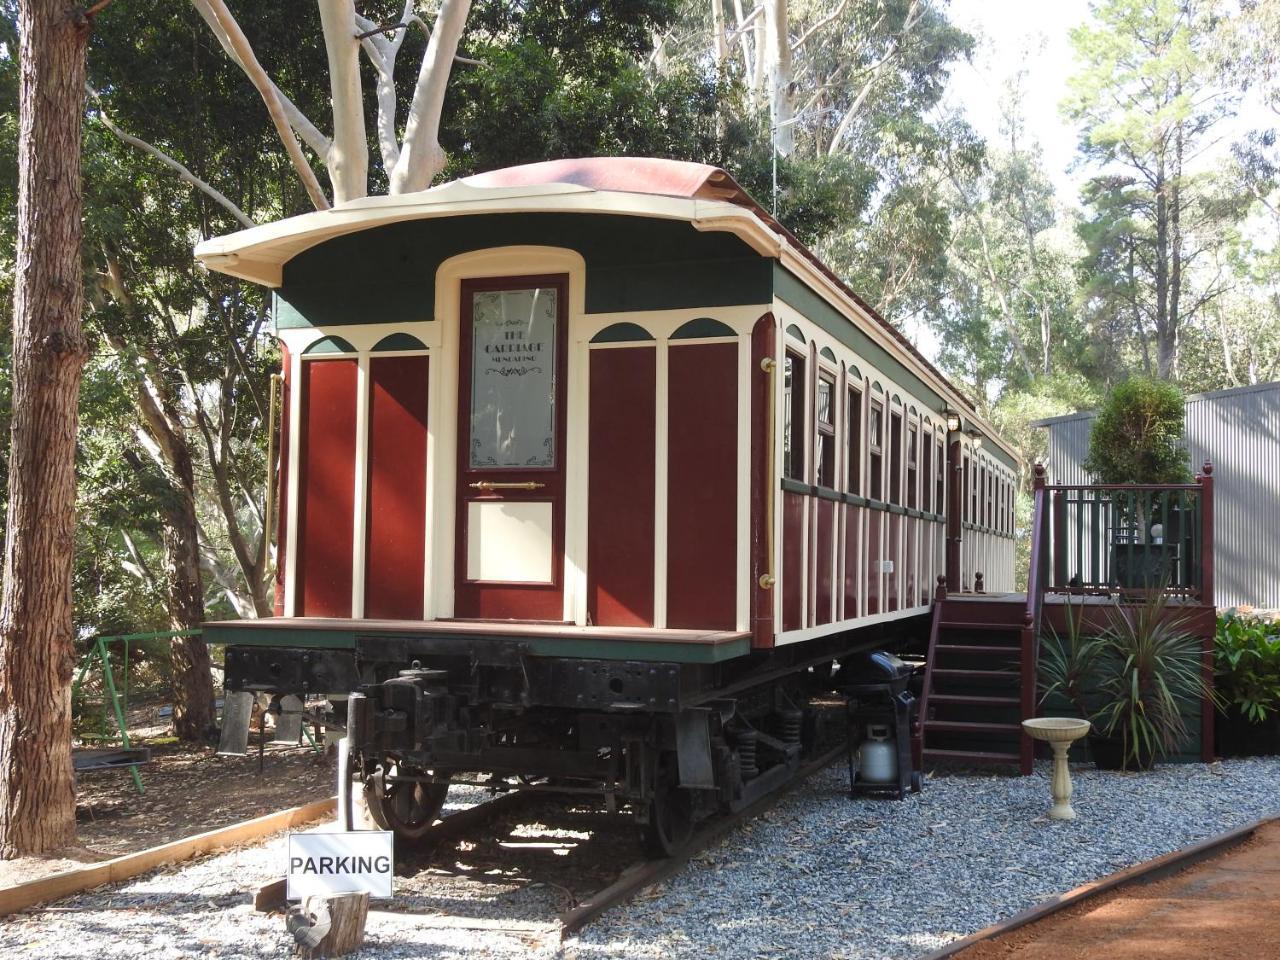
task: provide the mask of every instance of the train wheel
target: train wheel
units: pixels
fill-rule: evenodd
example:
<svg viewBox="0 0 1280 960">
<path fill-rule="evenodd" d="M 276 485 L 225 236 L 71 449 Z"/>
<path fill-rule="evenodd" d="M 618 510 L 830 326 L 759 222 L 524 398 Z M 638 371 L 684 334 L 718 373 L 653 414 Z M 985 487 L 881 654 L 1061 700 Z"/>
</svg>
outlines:
<svg viewBox="0 0 1280 960">
<path fill-rule="evenodd" d="M 692 836 L 694 820 L 693 801 L 691 792 L 677 786 L 674 765 L 674 755 L 670 754 L 665 757 L 659 772 L 654 798 L 650 806 L 648 822 L 645 826 L 643 837 L 646 852 L 652 857 L 669 857 L 679 850 Z"/>
<path fill-rule="evenodd" d="M 364 784 L 363 800 L 370 819 L 378 828 L 393 831 L 397 837 L 409 841 L 415 841 L 421 838 L 437 819 L 445 801 L 449 784 L 385 779 L 373 777 Z M 392 776 L 402 773 L 411 775 L 419 771 L 392 766 Z"/>
</svg>

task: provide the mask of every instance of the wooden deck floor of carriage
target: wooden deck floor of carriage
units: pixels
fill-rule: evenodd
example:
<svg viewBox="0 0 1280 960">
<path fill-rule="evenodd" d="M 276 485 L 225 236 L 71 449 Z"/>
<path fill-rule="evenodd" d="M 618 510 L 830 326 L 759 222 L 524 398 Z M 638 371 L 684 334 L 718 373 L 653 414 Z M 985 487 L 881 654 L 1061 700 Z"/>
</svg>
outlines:
<svg viewBox="0 0 1280 960">
<path fill-rule="evenodd" d="M 387 620 L 303 617 L 277 617 L 264 619 L 208 622 L 203 627 L 206 642 L 220 644 L 337 648 L 354 648 L 357 637 L 452 637 L 523 641 L 535 655 L 596 657 L 602 659 L 663 659 L 675 662 L 705 663 L 722 661 L 746 654 L 750 650 L 751 634 L 747 632 L 589 626 L 543 622 L 448 620 Z"/>
</svg>

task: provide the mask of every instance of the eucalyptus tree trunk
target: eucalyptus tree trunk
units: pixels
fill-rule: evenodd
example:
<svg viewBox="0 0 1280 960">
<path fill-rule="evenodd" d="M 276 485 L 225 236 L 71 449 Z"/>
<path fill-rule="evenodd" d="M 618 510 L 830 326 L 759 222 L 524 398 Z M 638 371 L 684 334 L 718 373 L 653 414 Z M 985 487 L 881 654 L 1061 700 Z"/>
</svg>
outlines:
<svg viewBox="0 0 1280 960">
<path fill-rule="evenodd" d="M 72 589 L 77 411 L 81 374 L 87 351 L 81 328 L 81 141 L 88 21 L 82 10 L 62 0 L 22 0 L 18 16 L 20 79 L 18 240 L 13 335 L 13 391 L 3 592 L 0 598 L 0 857 L 8 859 L 55 849 L 74 839 L 75 801 L 70 747 L 71 727 L 70 683 L 74 666 Z"/>
<path fill-rule="evenodd" d="M 792 98 L 792 59 L 789 33 L 787 0 L 764 0 L 765 46 L 770 103 L 771 139 L 775 152 L 781 156 L 789 156 L 794 149 L 795 137 Z"/>
<path fill-rule="evenodd" d="M 198 530 L 194 496 L 194 474 L 191 457 L 186 443 L 177 446 L 176 462 L 172 464 L 178 483 L 167 508 L 163 542 L 168 603 L 171 625 L 175 631 L 198 630 L 204 618 Z M 209 734 L 215 723 L 215 709 L 210 657 L 206 644 L 198 637 L 174 637 L 171 641 L 173 712 L 174 733 L 183 740 L 200 740 Z"/>
</svg>

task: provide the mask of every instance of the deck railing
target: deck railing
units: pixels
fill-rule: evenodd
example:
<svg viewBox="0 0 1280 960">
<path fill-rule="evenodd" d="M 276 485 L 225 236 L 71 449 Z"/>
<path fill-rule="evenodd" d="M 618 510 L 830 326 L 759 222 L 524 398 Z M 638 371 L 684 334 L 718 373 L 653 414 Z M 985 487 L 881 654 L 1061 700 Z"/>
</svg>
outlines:
<svg viewBox="0 0 1280 960">
<path fill-rule="evenodd" d="M 1036 465 L 1035 491 L 1048 498 L 1047 509 L 1050 527 L 1037 555 L 1042 562 L 1050 561 L 1042 589 L 1054 593 L 1136 596 L 1155 591 L 1213 604 L 1213 467 L 1207 461 L 1201 474 L 1191 484 L 1134 484 L 1054 485 L 1044 483 L 1043 466 Z M 1037 500 L 1033 523 L 1040 519 L 1045 507 Z"/>
<path fill-rule="evenodd" d="M 1046 594 L 1102 595 L 1128 602 L 1158 591 L 1205 607 L 1214 607 L 1214 482 L 1212 462 L 1206 461 L 1193 483 L 1154 485 L 1048 485 L 1043 464 L 1034 467 L 1029 573 L 1022 641 L 1022 716 L 1034 716 L 1038 649 Z M 1214 708 L 1207 696 L 1201 706 L 1201 758 L 1212 760 Z M 1213 689 L 1214 634 L 1211 627 L 1202 637 L 1201 673 L 1207 689 Z M 1022 735 L 1022 772 L 1030 772 L 1032 742 Z"/>
</svg>

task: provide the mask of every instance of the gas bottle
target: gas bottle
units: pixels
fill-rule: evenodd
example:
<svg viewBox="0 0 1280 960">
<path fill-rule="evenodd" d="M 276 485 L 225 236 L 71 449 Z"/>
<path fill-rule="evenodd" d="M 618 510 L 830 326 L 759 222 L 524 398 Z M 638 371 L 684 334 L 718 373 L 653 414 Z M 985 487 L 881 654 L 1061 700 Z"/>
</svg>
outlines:
<svg viewBox="0 0 1280 960">
<path fill-rule="evenodd" d="M 871 783 L 892 783 L 898 778 L 896 743 L 890 738 L 888 726 L 873 724 L 867 727 L 867 739 L 863 741 L 859 749 L 859 764 L 860 780 Z"/>
</svg>

